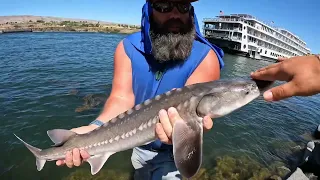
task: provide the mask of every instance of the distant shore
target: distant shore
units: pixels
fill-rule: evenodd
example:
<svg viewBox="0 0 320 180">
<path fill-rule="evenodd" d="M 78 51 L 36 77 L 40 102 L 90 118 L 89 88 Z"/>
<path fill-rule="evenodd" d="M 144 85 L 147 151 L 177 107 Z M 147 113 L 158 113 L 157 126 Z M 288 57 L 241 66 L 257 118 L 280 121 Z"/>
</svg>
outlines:
<svg viewBox="0 0 320 180">
<path fill-rule="evenodd" d="M 84 21 L 77 22 L 75 21 L 67 21 L 55 22 L 53 21 L 47 22 L 40 20 L 34 22 L 30 20 L 31 21 L 25 22 L 7 22 L 0 25 L 0 33 L 7 33 L 30 32 L 95 32 L 110 33 L 114 33 L 131 34 L 135 32 L 140 31 L 140 27 L 135 25 L 119 24 L 109 23 L 111 24 L 105 24 L 95 23 Z"/>
<path fill-rule="evenodd" d="M 108 33 L 112 33 L 127 34 L 131 34 L 135 32 L 139 31 L 139 29 L 111 29 L 113 30 L 97 28 L 95 29 L 90 29 L 86 28 L 84 29 L 70 28 L 52 27 L 50 28 L 24 28 L 8 29 L 4 29 L 0 30 L 0 34 L 11 33 L 31 32 L 91 32 Z"/>
</svg>

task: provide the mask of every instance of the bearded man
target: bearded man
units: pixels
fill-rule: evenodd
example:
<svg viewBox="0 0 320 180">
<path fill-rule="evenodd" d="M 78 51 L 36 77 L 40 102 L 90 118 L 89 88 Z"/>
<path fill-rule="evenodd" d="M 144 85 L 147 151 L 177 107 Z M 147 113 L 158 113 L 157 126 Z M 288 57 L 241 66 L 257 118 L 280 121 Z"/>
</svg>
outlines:
<svg viewBox="0 0 320 180">
<path fill-rule="evenodd" d="M 195 17 L 194 8 L 191 3 L 198 0 L 147 0 L 142 9 L 141 31 L 128 36 L 119 43 L 114 54 L 114 75 L 111 93 L 106 102 L 102 113 L 90 125 L 72 129 L 76 133 L 86 133 L 100 126 L 114 117 L 140 103 L 172 89 L 181 87 L 192 84 L 217 80 L 220 78 L 220 70 L 224 65 L 222 60 L 223 54 L 221 49 L 211 44 L 201 36 L 196 16 Z M 159 112 L 159 116 L 160 122 L 156 126 L 155 132 L 159 140 L 155 141 L 143 146 L 134 148 L 131 159 L 135 172 L 134 179 L 182 179 L 176 167 L 173 159 L 171 138 L 172 130 L 172 126 L 176 120 L 181 119 L 175 108 L 170 108 Z M 60 160 L 55 163 L 61 165 L 65 164 L 69 167 L 80 165 L 83 159 L 89 158 L 88 153 L 83 150 L 75 149 L 72 152 L 68 152 L 65 160 Z M 206 116 L 203 120 L 205 130 L 211 129 L 213 124 L 212 119 Z"/>
</svg>

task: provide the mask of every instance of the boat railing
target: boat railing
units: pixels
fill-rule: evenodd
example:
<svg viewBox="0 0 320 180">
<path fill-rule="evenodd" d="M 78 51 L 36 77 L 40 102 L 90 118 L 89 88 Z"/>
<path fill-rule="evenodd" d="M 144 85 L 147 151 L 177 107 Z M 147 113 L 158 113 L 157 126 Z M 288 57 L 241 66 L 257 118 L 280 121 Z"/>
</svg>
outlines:
<svg viewBox="0 0 320 180">
<path fill-rule="evenodd" d="M 204 17 L 203 22 L 222 22 L 226 21 L 235 22 L 244 22 L 244 19 L 240 18 L 205 18 Z"/>
<path fill-rule="evenodd" d="M 258 30 L 259 34 L 256 32 L 254 32 L 250 31 L 247 33 L 253 36 L 258 37 L 266 41 L 266 42 L 270 42 L 277 45 L 281 47 L 283 46 L 280 46 L 280 42 L 283 43 L 288 46 L 289 44 L 290 48 L 286 48 L 286 49 L 295 48 L 291 50 L 293 51 L 295 49 L 300 50 L 298 51 L 304 52 L 304 50 L 300 48 L 296 47 L 295 46 L 292 42 L 284 41 L 286 40 L 282 37 L 274 36 L 273 37 L 271 33 L 265 33 L 265 32 L 261 30 L 256 28 L 255 30 Z M 242 31 L 242 29 L 240 28 L 228 28 L 210 27 L 204 27 L 205 30 L 223 30 L 230 31 L 230 30 L 235 32 Z M 267 37 L 269 36 L 273 38 L 271 38 Z M 240 39 L 235 39 L 238 40 L 242 40 Z"/>
<path fill-rule="evenodd" d="M 282 43 L 283 43 L 290 46 L 290 47 L 298 50 L 302 52 L 302 54 L 305 50 L 301 48 L 301 44 L 300 47 L 298 43 L 298 46 L 294 45 L 295 44 L 291 43 L 295 41 L 290 42 L 292 41 L 287 42 L 286 40 L 285 42 L 285 38 L 284 36 L 280 36 L 269 33 L 266 33 L 266 31 L 264 31 L 255 27 L 254 26 L 254 30 L 261 32 L 259 33 L 264 33 L 263 37 L 264 36 L 266 36 L 267 35 L 272 37 L 276 39 Z M 252 35 L 257 37 L 261 37 L 263 35 L 258 36 L 255 32 L 254 34 L 250 34 Z M 250 31 L 248 32 L 250 33 Z"/>
<path fill-rule="evenodd" d="M 206 32 L 206 35 L 209 35 L 217 37 L 229 37 L 229 35 L 225 34 L 218 33 Z"/>
<path fill-rule="evenodd" d="M 211 32 L 207 32 L 204 34 L 208 37 L 212 37 L 216 38 L 227 39 L 235 41 L 241 41 L 242 39 L 241 37 L 237 36 L 231 36 L 228 34 L 215 33 Z"/>
<path fill-rule="evenodd" d="M 296 38 L 295 40 L 300 43 L 306 44 L 305 42 L 301 40 L 298 36 L 285 29 L 275 25 L 274 24 L 273 22 L 269 22 L 262 20 L 250 15 L 251 16 L 247 16 L 237 15 L 240 17 L 234 18 L 225 18 L 217 16 L 217 18 L 204 18 L 204 21 L 212 21 L 216 22 L 229 21 L 241 22 L 252 21 L 254 20 L 259 22 L 271 28 L 280 33 L 283 34 L 282 30 L 285 31 L 292 36 Z M 232 15 L 236 15 L 238 14 L 234 14 Z M 300 41 L 302 42 L 299 42 Z"/>
<path fill-rule="evenodd" d="M 276 26 L 271 23 L 264 21 L 261 20 L 257 18 L 253 17 L 240 17 L 238 18 L 204 18 L 204 22 L 243 22 L 252 27 L 257 28 L 252 24 L 248 21 L 252 21 L 254 20 L 259 22 L 268 27 L 273 29 L 274 31 L 279 33 L 285 37 L 287 36 L 280 30 L 284 30 L 286 29 L 282 28 Z M 301 46 L 297 40 L 293 38 L 292 37 L 292 41 L 295 42 Z M 273 33 L 263 30 L 267 33 L 274 35 Z M 290 31 L 285 30 L 288 32 Z"/>
<path fill-rule="evenodd" d="M 301 44 L 301 42 L 304 43 L 301 39 L 292 38 L 288 35 L 294 36 L 292 37 L 297 37 L 292 33 L 283 28 L 278 27 L 274 25 L 265 21 L 263 21 L 255 17 L 251 16 L 240 16 L 239 14 L 239 17 L 235 18 L 232 17 L 228 18 L 219 17 L 215 18 L 204 18 L 203 21 L 204 23 L 213 22 L 242 22 L 253 28 L 257 30 L 262 31 L 267 34 L 273 36 L 277 38 L 296 49 L 304 53 L 304 52 L 308 51 L 306 47 Z M 273 30 L 272 32 L 262 29 L 261 30 L 249 22 L 254 20 L 269 28 Z M 289 42 L 284 39 L 287 38 L 291 40 Z M 283 33 L 283 31 L 286 31 L 289 35 Z M 232 29 L 227 29 L 230 30 Z"/>
<path fill-rule="evenodd" d="M 275 43 L 268 41 L 260 36 L 260 37 L 252 35 L 254 34 L 249 34 L 247 35 L 257 39 L 258 40 L 260 40 L 260 44 L 259 42 L 258 45 L 261 46 L 268 48 L 267 46 L 270 44 L 271 45 L 276 46 L 276 47 L 286 51 L 290 53 L 292 53 L 296 52 L 295 50 L 291 50 L 285 47 L 283 47 L 280 45 L 281 44 L 277 42 Z M 265 45 L 266 44 L 268 45 Z"/>
<path fill-rule="evenodd" d="M 237 32 L 239 31 L 240 33 L 242 30 L 242 28 L 228 28 L 220 27 L 222 28 L 218 27 L 204 27 L 206 26 L 202 27 L 206 30 L 226 30 L 230 31 L 231 30 Z"/>
</svg>

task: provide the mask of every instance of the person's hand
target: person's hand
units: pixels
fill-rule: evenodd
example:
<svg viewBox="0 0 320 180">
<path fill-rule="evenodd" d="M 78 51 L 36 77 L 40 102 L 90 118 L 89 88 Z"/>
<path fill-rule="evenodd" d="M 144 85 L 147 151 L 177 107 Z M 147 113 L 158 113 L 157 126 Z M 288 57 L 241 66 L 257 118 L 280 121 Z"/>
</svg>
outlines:
<svg viewBox="0 0 320 180">
<path fill-rule="evenodd" d="M 74 166 L 80 166 L 84 161 L 90 157 L 90 155 L 84 150 L 80 150 L 77 148 L 76 148 L 71 151 L 73 152 L 67 152 L 64 160 L 60 160 L 56 161 L 56 165 L 59 166 L 67 165 L 70 169 L 71 168 Z"/>
<path fill-rule="evenodd" d="M 179 120 L 183 120 L 182 119 L 179 114 L 175 108 L 172 107 L 168 109 L 168 113 L 166 110 L 160 110 L 159 115 L 160 121 L 161 122 L 156 124 L 156 134 L 160 141 L 166 144 L 172 144 L 172 140 L 171 142 L 172 136 L 173 126 L 175 122 L 175 121 Z M 208 116 L 207 116 L 203 118 L 203 123 L 204 131 L 208 131 L 209 130 L 213 127 L 213 123 L 212 119 Z"/>
<path fill-rule="evenodd" d="M 79 166 L 86 160 L 91 156 L 84 150 L 80 150 L 77 148 L 74 149 L 66 153 L 65 159 L 57 160 L 56 163 L 57 166 L 61 166 L 66 165 L 70 168 L 71 168 L 74 166 Z M 78 134 L 82 134 L 90 131 L 94 129 L 96 127 L 90 126 L 85 126 L 74 129 L 72 129 L 70 130 Z"/>
<path fill-rule="evenodd" d="M 290 58 L 283 57 L 279 57 L 278 60 L 280 62 L 285 61 L 283 60 L 288 60 Z"/>
<path fill-rule="evenodd" d="M 288 81 L 285 84 L 272 88 L 264 93 L 265 100 L 270 101 L 276 101 L 284 99 L 289 97 L 296 96 L 309 96 L 314 95 L 320 92 L 320 60 L 315 56 L 298 56 L 300 57 L 287 58 L 280 58 L 278 63 L 270 65 L 266 67 L 262 68 L 251 74 L 251 78 L 255 79 L 273 81 L 279 80 L 280 81 Z"/>
</svg>

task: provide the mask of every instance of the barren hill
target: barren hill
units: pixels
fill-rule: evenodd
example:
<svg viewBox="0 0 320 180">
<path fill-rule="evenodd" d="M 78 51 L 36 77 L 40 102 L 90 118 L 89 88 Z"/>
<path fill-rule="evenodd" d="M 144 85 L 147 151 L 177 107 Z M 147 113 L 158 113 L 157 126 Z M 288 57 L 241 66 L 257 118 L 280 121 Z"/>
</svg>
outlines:
<svg viewBox="0 0 320 180">
<path fill-rule="evenodd" d="M 48 22 L 54 22 L 71 21 L 80 22 L 80 21 L 89 23 L 93 23 L 95 24 L 99 22 L 101 24 L 117 24 L 115 23 L 108 22 L 102 21 L 93 20 L 83 19 L 65 18 L 58 17 L 44 16 L 43 16 L 23 15 L 19 15 L 21 16 L 0 16 L 0 24 L 4 24 L 8 22 L 13 22 L 21 23 L 41 21 Z"/>
</svg>

